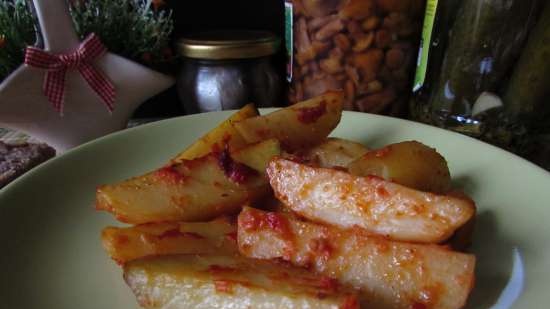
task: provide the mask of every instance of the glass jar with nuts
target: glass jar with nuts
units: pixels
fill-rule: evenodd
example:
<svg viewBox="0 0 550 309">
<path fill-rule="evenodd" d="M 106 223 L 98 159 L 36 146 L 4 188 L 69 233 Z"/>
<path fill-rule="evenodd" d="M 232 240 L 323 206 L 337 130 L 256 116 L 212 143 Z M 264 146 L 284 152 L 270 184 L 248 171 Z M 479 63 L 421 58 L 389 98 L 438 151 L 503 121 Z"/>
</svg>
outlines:
<svg viewBox="0 0 550 309">
<path fill-rule="evenodd" d="M 346 97 L 346 109 L 364 112 L 403 115 L 411 89 L 414 62 L 418 50 L 420 33 L 425 4 L 426 0 L 285 0 L 287 50 L 289 55 L 288 78 L 290 82 L 289 101 L 293 103 L 316 96 L 330 90 L 344 90 Z"/>
</svg>

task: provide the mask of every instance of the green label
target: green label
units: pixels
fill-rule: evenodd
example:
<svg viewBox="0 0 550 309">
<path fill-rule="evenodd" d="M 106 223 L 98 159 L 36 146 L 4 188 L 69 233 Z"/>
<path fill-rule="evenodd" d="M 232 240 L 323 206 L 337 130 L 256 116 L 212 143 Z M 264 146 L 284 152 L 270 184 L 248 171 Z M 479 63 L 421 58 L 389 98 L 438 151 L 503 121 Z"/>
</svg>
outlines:
<svg viewBox="0 0 550 309">
<path fill-rule="evenodd" d="M 429 52 L 434 23 L 438 4 L 438 0 L 428 0 L 426 6 L 425 16 L 424 21 L 421 42 L 418 55 L 416 71 L 414 82 L 413 92 L 418 91 L 424 84 L 426 75 L 428 62 Z"/>
<path fill-rule="evenodd" d="M 293 59 L 293 5 L 289 2 L 285 2 L 285 42 L 288 59 L 287 66 L 287 79 L 290 83 L 292 79 Z"/>
</svg>

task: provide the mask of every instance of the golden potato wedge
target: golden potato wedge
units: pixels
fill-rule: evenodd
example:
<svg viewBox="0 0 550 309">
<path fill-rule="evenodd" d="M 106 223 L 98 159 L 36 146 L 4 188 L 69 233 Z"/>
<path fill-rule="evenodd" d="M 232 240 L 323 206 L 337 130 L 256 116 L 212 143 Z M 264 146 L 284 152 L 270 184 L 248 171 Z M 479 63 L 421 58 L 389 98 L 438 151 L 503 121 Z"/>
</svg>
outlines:
<svg viewBox="0 0 550 309">
<path fill-rule="evenodd" d="M 129 261 L 148 256 L 175 254 L 203 254 L 207 253 L 230 254 L 237 252 L 236 235 L 236 225 L 233 219 L 228 217 L 223 217 L 207 222 L 167 222 L 146 224 L 123 228 L 115 227 L 108 227 L 103 230 L 101 236 L 103 247 L 116 263 L 123 264 Z"/>
<path fill-rule="evenodd" d="M 419 191 L 373 176 L 364 177 L 356 176 L 338 170 L 312 167 L 281 158 L 275 158 L 268 164 L 267 173 L 272 187 L 277 198 L 298 214 L 311 220 L 323 222 L 344 228 L 359 227 L 370 233 L 386 236 L 396 240 L 409 241 L 424 243 L 439 243 L 447 239 L 475 214 L 475 204 L 470 200 Z"/>
<path fill-rule="evenodd" d="M 146 308 L 166 308 L 191 309 L 200 308 L 267 309 L 277 308 L 294 309 L 312 308 L 343 309 L 358 309 L 359 305 L 355 291 L 348 290 L 338 285 L 333 279 L 312 275 L 308 271 L 279 263 L 244 258 L 239 256 L 221 255 L 177 255 L 142 259 L 127 263 L 124 268 L 124 278 L 136 296 L 140 305 Z"/>
<path fill-rule="evenodd" d="M 116 184 L 100 186 L 97 190 L 96 197 L 96 209 L 112 212 L 117 219 L 125 223 L 140 224 L 153 222 L 200 221 L 210 220 L 222 215 L 238 212 L 244 203 L 259 197 L 270 190 L 264 176 L 258 173 L 242 164 L 234 162 L 226 152 L 212 154 L 193 160 L 185 160 L 180 163 L 162 168 L 146 175 L 133 178 Z"/>
<path fill-rule="evenodd" d="M 236 130 L 233 125 L 235 122 L 254 117 L 259 115 L 258 111 L 253 104 L 247 104 L 231 116 L 187 148 L 182 152 L 172 159 L 172 163 L 178 163 L 184 160 L 190 160 L 198 158 L 210 153 L 214 149 L 221 151 L 227 143 L 231 150 L 240 149 L 248 144 Z"/>
<path fill-rule="evenodd" d="M 420 245 L 388 240 L 377 236 L 366 235 L 360 230 L 345 230 L 302 221 L 286 214 L 260 211 L 256 209 L 245 207 L 238 217 L 238 243 L 241 254 L 249 257 L 263 259 L 283 259 L 297 266 L 307 267 L 320 274 L 329 276 L 360 290 L 360 298 L 365 308 L 392 308 L 399 309 L 422 308 L 454 309 L 463 307 L 473 286 L 474 278 L 475 256 L 451 251 L 435 245 Z"/>
<path fill-rule="evenodd" d="M 449 246 L 454 250 L 460 251 L 464 251 L 471 246 L 473 239 L 472 239 L 474 231 L 476 221 L 476 217 L 474 216 L 456 231 L 444 244 Z"/>
<path fill-rule="evenodd" d="M 265 115 L 249 118 L 235 123 L 235 127 L 238 131 L 248 143 L 254 143 L 272 138 L 277 138 L 287 150 L 293 150 L 317 144 L 327 137 L 340 121 L 343 105 L 344 97 L 342 92 L 329 92 L 325 94 L 296 104 Z"/>
<path fill-rule="evenodd" d="M 347 167 L 348 164 L 362 156 L 368 152 L 368 148 L 365 146 L 359 143 L 339 138 L 328 138 L 319 144 L 305 151 L 303 155 L 308 159 L 316 163 L 321 167 L 332 167 L 336 166 L 341 167 Z"/>
<path fill-rule="evenodd" d="M 231 157 L 236 161 L 246 165 L 252 168 L 262 174 L 265 174 L 266 169 L 267 165 L 272 158 L 281 154 L 281 149 L 279 141 L 275 139 L 271 139 L 247 146 L 239 150 L 235 151 L 231 153 Z"/>
<path fill-rule="evenodd" d="M 348 169 L 351 174 L 362 176 L 373 175 L 419 190 L 440 193 L 445 193 L 450 189 L 451 181 L 450 173 L 445 159 L 436 150 L 416 141 L 406 141 L 389 145 L 379 149 L 370 151 L 348 165 Z"/>
</svg>

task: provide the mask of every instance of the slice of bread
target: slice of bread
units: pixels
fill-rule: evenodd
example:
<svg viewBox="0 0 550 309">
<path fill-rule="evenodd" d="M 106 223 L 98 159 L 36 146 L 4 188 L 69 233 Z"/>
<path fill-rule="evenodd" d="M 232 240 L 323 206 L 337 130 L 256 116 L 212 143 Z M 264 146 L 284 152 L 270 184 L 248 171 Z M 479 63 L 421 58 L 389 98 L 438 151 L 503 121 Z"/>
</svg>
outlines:
<svg viewBox="0 0 550 309">
<path fill-rule="evenodd" d="M 18 177 L 41 163 L 55 156 L 55 149 L 45 144 L 34 144 L 30 143 L 16 144 L 8 144 L 0 141 L 0 189 Z"/>
</svg>

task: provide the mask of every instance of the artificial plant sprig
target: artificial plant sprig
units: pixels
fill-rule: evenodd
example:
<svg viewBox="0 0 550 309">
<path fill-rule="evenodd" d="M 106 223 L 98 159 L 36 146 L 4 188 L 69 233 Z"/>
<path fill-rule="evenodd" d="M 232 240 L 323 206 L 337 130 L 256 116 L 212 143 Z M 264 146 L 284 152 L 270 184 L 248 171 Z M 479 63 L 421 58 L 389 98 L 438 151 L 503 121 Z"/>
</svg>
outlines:
<svg viewBox="0 0 550 309">
<path fill-rule="evenodd" d="M 25 48 L 29 45 L 33 45 L 36 40 L 35 26 L 35 21 L 31 12 L 28 8 L 24 0 L 0 0 L 0 82 L 6 77 L 23 62 Z"/>
<path fill-rule="evenodd" d="M 73 19 L 77 33 L 82 40 L 92 32 L 97 34 L 110 51 L 150 67 L 158 69 L 168 67 L 173 58 L 170 48 L 170 36 L 173 29 L 173 22 L 171 18 L 171 11 L 162 9 L 164 2 L 160 0 L 69 0 L 71 15 Z M 0 0 L 0 82 L 23 62 L 25 46 L 33 45 L 36 40 L 35 26 L 36 22 L 30 9 L 25 0 Z"/>
<path fill-rule="evenodd" d="M 171 60 L 170 45 L 170 36 L 173 29 L 173 22 L 171 18 L 171 11 L 161 10 L 154 0 L 72 0 L 71 5 L 71 12 L 77 33 L 81 39 L 93 32 L 97 34 L 110 51 L 146 65 L 155 67 L 163 63 Z"/>
</svg>

